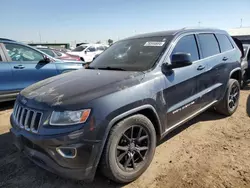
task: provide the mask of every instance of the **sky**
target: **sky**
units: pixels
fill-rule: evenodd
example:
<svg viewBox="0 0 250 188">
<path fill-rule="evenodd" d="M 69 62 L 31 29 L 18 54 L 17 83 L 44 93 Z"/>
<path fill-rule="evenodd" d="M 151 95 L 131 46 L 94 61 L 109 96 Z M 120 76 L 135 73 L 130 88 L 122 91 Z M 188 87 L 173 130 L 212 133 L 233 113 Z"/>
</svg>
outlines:
<svg viewBox="0 0 250 188">
<path fill-rule="evenodd" d="M 1 0 L 0 7 L 0 38 L 8 38 L 25 42 L 63 42 L 95 42 L 99 41 L 106 42 L 109 38 L 115 41 L 132 35 L 149 32 L 176 29 L 187 27 L 214 27 L 222 29 L 236 28 L 241 26 L 241 18 L 243 27 L 250 27 L 250 0 Z"/>
</svg>

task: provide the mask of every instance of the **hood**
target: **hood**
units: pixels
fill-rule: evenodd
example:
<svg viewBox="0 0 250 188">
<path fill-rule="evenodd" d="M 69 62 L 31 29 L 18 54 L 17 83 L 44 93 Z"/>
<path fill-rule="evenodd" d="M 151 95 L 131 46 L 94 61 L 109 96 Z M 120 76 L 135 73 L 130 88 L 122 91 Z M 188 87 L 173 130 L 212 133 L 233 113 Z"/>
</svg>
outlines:
<svg viewBox="0 0 250 188">
<path fill-rule="evenodd" d="M 63 106 L 72 105 L 78 103 L 82 104 L 99 97 L 127 88 L 136 84 L 143 78 L 144 73 L 140 72 L 119 71 L 103 70 L 96 70 L 83 69 L 74 71 L 50 78 L 32 85 L 22 90 L 20 94 L 26 98 L 36 100 L 34 101 L 45 103 L 50 106 Z M 137 77 L 137 79 L 134 78 Z"/>
</svg>

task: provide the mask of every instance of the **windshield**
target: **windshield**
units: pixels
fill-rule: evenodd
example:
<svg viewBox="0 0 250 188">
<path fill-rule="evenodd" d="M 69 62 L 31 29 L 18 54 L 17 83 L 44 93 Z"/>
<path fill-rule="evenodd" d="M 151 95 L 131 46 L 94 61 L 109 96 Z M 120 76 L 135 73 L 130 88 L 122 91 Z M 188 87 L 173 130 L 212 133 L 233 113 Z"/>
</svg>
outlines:
<svg viewBox="0 0 250 188">
<path fill-rule="evenodd" d="M 88 47 L 86 46 L 80 46 L 76 47 L 76 48 L 71 51 L 73 52 L 80 52 L 84 50 L 84 49 Z"/>
<path fill-rule="evenodd" d="M 132 71 L 144 71 L 150 69 L 158 58 L 162 52 L 165 46 L 166 41 L 167 43 L 166 37 L 146 37 L 148 38 L 143 38 L 124 40 L 118 42 L 114 44 L 109 48 L 105 51 L 97 58 L 91 63 L 90 68 L 111 69 L 117 69 Z"/>
</svg>

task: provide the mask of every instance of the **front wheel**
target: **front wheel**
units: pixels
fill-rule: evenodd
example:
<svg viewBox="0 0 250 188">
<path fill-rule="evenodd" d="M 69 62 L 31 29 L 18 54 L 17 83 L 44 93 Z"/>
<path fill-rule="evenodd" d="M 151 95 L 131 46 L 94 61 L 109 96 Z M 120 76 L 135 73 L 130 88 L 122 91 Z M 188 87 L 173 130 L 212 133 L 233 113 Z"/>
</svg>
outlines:
<svg viewBox="0 0 250 188">
<path fill-rule="evenodd" d="M 239 102 L 240 92 L 240 85 L 238 81 L 234 79 L 230 79 L 228 83 L 227 91 L 226 91 L 225 95 L 221 101 L 215 106 L 216 111 L 222 114 L 229 116 L 233 114 L 236 110 L 238 106 Z"/>
<path fill-rule="evenodd" d="M 147 169 L 151 162 L 153 158 L 155 152 L 156 142 L 156 135 L 154 127 L 151 121 L 146 117 L 142 115 L 138 114 L 127 118 L 120 122 L 112 128 L 106 145 L 103 153 L 102 160 L 101 168 L 104 175 L 110 179 L 119 183 L 127 183 L 135 180 Z"/>
</svg>

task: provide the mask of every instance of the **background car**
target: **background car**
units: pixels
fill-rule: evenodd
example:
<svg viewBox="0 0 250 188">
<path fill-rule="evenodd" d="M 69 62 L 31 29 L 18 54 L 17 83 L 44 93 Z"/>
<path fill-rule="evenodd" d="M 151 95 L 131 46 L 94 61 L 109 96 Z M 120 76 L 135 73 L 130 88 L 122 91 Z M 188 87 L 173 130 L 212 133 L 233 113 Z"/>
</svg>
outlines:
<svg viewBox="0 0 250 188">
<path fill-rule="evenodd" d="M 82 63 L 66 62 L 61 61 L 49 56 L 42 52 L 29 46 L 10 40 L 0 39 L 0 78 L 1 82 L 0 87 L 0 102 L 4 101 L 13 100 L 19 92 L 26 87 L 34 83 L 47 78 L 63 73 L 82 68 Z"/>
<path fill-rule="evenodd" d="M 55 57 L 53 58 L 64 60 L 62 61 L 68 60 L 73 61 L 71 60 L 76 61 L 82 61 L 82 59 L 77 55 L 72 55 L 67 53 L 67 52 L 60 50 L 50 48 L 46 47 L 38 47 L 36 48 L 43 52 L 52 57 Z"/>
<path fill-rule="evenodd" d="M 88 63 L 93 61 L 94 57 L 99 54 L 100 54 L 105 50 L 109 47 L 108 46 L 103 44 L 85 44 L 78 46 L 73 50 L 70 52 L 68 53 L 72 55 L 77 55 L 81 57 L 83 61 Z"/>
<path fill-rule="evenodd" d="M 243 47 L 244 51 L 244 55 L 242 60 L 241 65 L 243 73 L 242 80 L 242 87 L 244 87 L 248 82 L 249 84 L 250 78 L 250 45 L 248 44 L 244 44 Z"/>
</svg>

